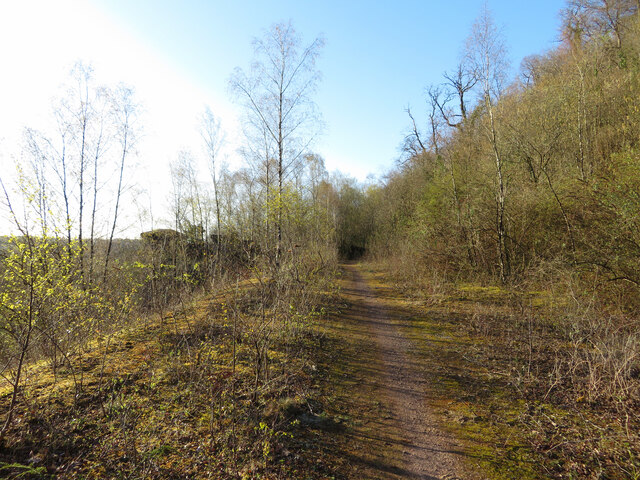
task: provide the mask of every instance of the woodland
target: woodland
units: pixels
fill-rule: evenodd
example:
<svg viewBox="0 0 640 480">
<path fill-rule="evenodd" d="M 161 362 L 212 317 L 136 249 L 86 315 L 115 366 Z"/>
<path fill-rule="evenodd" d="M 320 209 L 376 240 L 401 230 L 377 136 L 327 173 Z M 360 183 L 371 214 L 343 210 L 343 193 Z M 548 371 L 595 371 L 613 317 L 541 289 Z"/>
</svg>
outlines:
<svg viewBox="0 0 640 480">
<path fill-rule="evenodd" d="M 407 108 L 408 129 L 397 165 L 381 179 L 362 184 L 338 172 L 329 173 L 311 145 L 322 124 L 314 96 L 320 77 L 316 64 L 324 39 L 305 44 L 291 24 L 277 24 L 254 42 L 255 57 L 248 68 L 237 68 L 229 77 L 229 89 L 243 112 L 243 166 L 232 172 L 219 158 L 224 136 L 218 117 L 208 108 L 201 114 L 200 133 L 209 171 L 198 171 L 194 152 L 182 151 L 171 165 L 171 209 L 166 227 L 147 230 L 136 239 L 118 239 L 124 200 L 137 187 L 128 183 L 142 126 L 134 91 L 124 85 L 97 85 L 90 66 L 78 62 L 70 74 L 67 92 L 54 104 L 52 133 L 25 129 L 23 152 L 15 177 L 0 177 L 3 208 L 17 233 L 0 238 L 0 476 L 12 478 L 355 478 L 345 454 L 350 423 L 367 412 L 348 411 L 342 398 L 350 396 L 331 383 L 348 349 L 349 338 L 331 333 L 346 305 L 340 287 L 346 261 L 376 274 L 410 309 L 417 337 L 444 335 L 446 346 L 426 345 L 419 362 L 434 362 L 433 407 L 445 430 L 465 440 L 473 469 L 487 478 L 640 478 L 640 4 L 634 0 L 569 0 L 563 10 L 561 37 L 556 49 L 525 57 L 515 78 L 511 78 L 503 36 L 486 8 L 473 25 L 457 66 L 424 92 L 428 115 L 422 118 Z"/>
</svg>

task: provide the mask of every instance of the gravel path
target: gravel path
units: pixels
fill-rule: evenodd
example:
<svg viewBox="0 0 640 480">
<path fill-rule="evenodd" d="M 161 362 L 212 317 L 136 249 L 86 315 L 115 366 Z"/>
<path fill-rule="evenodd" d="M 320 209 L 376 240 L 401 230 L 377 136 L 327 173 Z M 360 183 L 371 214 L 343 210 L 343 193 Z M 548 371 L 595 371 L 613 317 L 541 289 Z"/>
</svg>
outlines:
<svg viewBox="0 0 640 480">
<path fill-rule="evenodd" d="M 449 435 L 438 428 L 436 420 L 425 403 L 426 384 L 422 372 L 426 365 L 416 364 L 416 353 L 411 353 L 413 345 L 401 326 L 390 317 L 382 302 L 365 281 L 357 265 L 345 265 L 346 273 L 343 282 L 343 292 L 349 306 L 343 313 L 345 334 L 356 343 L 357 358 L 352 359 L 352 373 L 356 372 L 356 378 L 349 379 L 355 401 L 365 413 L 367 401 L 372 402 L 377 408 L 364 414 L 364 418 L 353 427 L 351 431 L 355 452 L 351 453 L 356 478 L 451 480 L 456 479 L 475 479 L 480 477 L 464 472 L 460 460 L 464 453 L 463 448 Z"/>
</svg>

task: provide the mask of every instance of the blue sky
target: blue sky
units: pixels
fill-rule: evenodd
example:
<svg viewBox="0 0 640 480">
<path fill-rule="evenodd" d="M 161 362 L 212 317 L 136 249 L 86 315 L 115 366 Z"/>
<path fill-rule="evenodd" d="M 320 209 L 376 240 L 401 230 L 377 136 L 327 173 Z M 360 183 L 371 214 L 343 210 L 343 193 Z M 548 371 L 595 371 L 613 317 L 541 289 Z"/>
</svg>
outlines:
<svg viewBox="0 0 640 480">
<path fill-rule="evenodd" d="M 248 68 L 252 57 L 251 41 L 275 23 L 290 21 L 308 44 L 319 34 L 327 40 L 318 64 L 323 76 L 315 99 L 327 128 L 312 149 L 324 157 L 329 171 L 340 170 L 363 181 L 370 174 L 378 177 L 392 168 L 399 155 L 399 147 L 410 123 L 404 110 L 409 104 L 417 120 L 426 124 L 425 87 L 442 81 L 442 72 L 454 69 L 473 23 L 481 11 L 485 0 L 450 0 L 446 2 L 409 0 L 383 1 L 328 1 L 288 0 L 262 1 L 180 0 L 23 0 L 0 2 L 0 63 L 4 69 L 0 81 L 0 173 L 5 179 L 23 159 L 20 139 L 25 126 L 51 131 L 52 99 L 59 95 L 74 62 L 80 60 L 93 65 L 98 84 L 124 82 L 134 87 L 143 109 L 142 124 L 144 132 L 137 149 L 137 173 L 128 177 L 137 194 L 131 203 L 144 203 L 155 218 L 166 216 L 167 200 L 171 187 L 169 164 L 185 148 L 201 154 L 202 142 L 198 134 L 198 119 L 207 104 L 221 119 L 229 140 L 223 156 L 233 169 L 241 163 L 236 152 L 240 144 L 239 111 L 228 95 L 228 79 L 235 67 Z M 502 26 L 515 74 L 522 57 L 554 48 L 558 37 L 559 13 L 565 0 L 514 1 L 494 0 L 487 2 L 497 24 Z M 131 207 L 131 226 L 136 222 L 137 210 Z M 134 232 L 145 225 L 129 227 Z"/>
<path fill-rule="evenodd" d="M 327 41 L 319 65 L 324 76 L 316 99 L 328 128 L 315 148 L 326 157 L 328 168 L 339 168 L 360 178 L 387 170 L 398 156 L 398 147 L 408 123 L 404 108 L 408 105 L 424 120 L 424 88 L 431 83 L 440 83 L 442 71 L 454 68 L 468 33 L 484 2 L 475 0 L 423 1 L 273 1 L 206 1 L 96 0 L 99 6 L 203 88 L 224 99 L 229 75 L 235 66 L 247 66 L 251 58 L 251 39 L 273 23 L 290 20 L 307 42 L 322 33 Z M 564 5 L 564 0 L 518 1 L 500 1 L 488 2 L 497 24 L 503 27 L 513 66 L 517 68 L 523 56 L 553 48 L 558 35 L 559 11 Z"/>
</svg>

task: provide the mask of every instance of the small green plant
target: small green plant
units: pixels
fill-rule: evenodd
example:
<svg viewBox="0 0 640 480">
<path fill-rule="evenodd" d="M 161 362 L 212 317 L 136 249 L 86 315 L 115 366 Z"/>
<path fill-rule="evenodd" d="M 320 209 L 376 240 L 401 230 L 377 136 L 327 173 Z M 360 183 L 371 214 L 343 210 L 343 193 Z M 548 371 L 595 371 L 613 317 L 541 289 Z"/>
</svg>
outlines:
<svg viewBox="0 0 640 480">
<path fill-rule="evenodd" d="M 11 478 L 15 479 L 24 478 L 52 478 L 47 473 L 46 467 L 33 467 L 29 465 L 25 465 L 18 463 L 10 463 L 0 462 L 0 474 L 8 476 L 4 478 Z"/>
</svg>

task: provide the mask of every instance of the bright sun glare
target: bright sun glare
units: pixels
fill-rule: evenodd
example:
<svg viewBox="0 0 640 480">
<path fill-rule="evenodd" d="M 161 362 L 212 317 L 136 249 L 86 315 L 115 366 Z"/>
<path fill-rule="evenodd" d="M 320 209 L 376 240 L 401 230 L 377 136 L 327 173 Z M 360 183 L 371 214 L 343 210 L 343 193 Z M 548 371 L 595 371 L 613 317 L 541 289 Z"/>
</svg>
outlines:
<svg viewBox="0 0 640 480">
<path fill-rule="evenodd" d="M 226 153 L 229 161 L 233 162 L 234 141 L 237 122 L 235 113 L 226 100 L 221 99 L 190 81 L 140 40 L 120 27 L 105 13 L 87 2 L 76 0 L 49 1 L 45 0 L 0 3 L 0 42 L 4 47 L 0 52 L 0 63 L 3 67 L 0 92 L 0 161 L 2 175 L 9 175 L 13 169 L 13 163 L 20 158 L 20 140 L 25 126 L 46 130 L 50 129 L 51 105 L 61 86 L 67 79 L 73 63 L 80 60 L 93 66 L 97 82 L 111 84 L 122 82 L 135 87 L 136 97 L 142 106 L 143 139 L 138 144 L 138 182 L 149 194 L 148 204 L 158 205 L 156 215 L 163 210 L 169 188 L 168 162 L 176 157 L 177 151 L 201 144 L 198 134 L 198 119 L 206 104 L 221 118 L 229 140 Z M 136 237 L 136 231 L 125 233 Z"/>
</svg>

